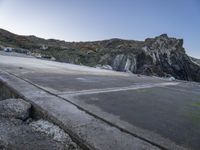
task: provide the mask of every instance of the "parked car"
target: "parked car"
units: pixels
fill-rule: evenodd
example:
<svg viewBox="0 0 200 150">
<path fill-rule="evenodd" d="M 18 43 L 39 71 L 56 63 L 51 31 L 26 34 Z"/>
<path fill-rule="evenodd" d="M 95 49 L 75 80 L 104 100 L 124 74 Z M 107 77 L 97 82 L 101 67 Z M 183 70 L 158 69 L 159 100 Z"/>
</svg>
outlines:
<svg viewBox="0 0 200 150">
<path fill-rule="evenodd" d="M 9 47 L 5 47 L 4 50 L 6 52 L 12 52 L 13 50 L 13 48 Z"/>
</svg>

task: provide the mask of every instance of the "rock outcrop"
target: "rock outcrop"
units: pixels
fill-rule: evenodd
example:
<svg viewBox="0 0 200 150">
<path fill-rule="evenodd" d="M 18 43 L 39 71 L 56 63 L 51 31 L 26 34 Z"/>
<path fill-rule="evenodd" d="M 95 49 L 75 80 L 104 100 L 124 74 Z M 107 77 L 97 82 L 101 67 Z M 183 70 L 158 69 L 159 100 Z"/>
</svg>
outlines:
<svg viewBox="0 0 200 150">
<path fill-rule="evenodd" d="M 94 67 L 96 66 L 107 69 L 112 69 L 118 71 L 132 72 L 137 74 L 152 75 L 164 77 L 174 77 L 177 79 L 200 82 L 200 66 L 199 60 L 189 57 L 183 47 L 183 40 L 181 39 L 171 38 L 164 34 L 154 38 L 148 38 L 144 41 L 125 40 L 119 39 L 113 39 L 100 41 L 90 42 L 68 42 L 50 39 L 51 40 L 47 40 L 33 36 L 20 36 L 1 29 L 0 30 L 0 44 L 4 46 L 8 46 L 16 48 L 21 48 L 28 49 L 31 53 L 40 54 L 46 56 L 55 58 L 57 61 L 78 64 L 90 66 Z M 45 45 L 45 50 L 40 48 Z"/>
<path fill-rule="evenodd" d="M 162 35 L 151 39 L 150 38 L 145 40 L 142 46 L 143 47 L 136 47 L 131 50 L 127 53 L 120 53 L 115 55 L 107 65 L 111 65 L 114 70 L 121 71 L 128 71 L 139 74 L 152 75 L 166 77 L 172 76 L 178 79 L 184 80 L 195 81 L 200 81 L 200 67 L 198 64 L 193 62 L 189 56 L 185 53 L 185 49 L 183 47 L 183 40 L 181 39 L 170 38 L 165 34 Z"/>
</svg>

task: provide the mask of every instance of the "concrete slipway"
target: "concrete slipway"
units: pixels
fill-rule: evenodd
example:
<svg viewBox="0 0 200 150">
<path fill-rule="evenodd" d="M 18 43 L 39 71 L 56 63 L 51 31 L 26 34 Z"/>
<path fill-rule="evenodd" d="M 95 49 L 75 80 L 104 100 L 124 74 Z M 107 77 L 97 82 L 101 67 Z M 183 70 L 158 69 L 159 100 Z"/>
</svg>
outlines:
<svg viewBox="0 0 200 150">
<path fill-rule="evenodd" d="M 142 149 L 189 149 L 200 150 L 200 85 L 197 83 L 178 81 L 170 81 L 154 77 L 139 76 L 131 74 L 123 73 L 92 68 L 31 58 L 16 57 L 10 56 L 0 56 L 0 81 L 17 93 L 17 94 L 33 104 L 35 112 L 47 118 L 61 127 L 73 137 L 81 145 L 87 149 L 110 150 L 120 150 L 125 149 L 129 150 Z"/>
</svg>

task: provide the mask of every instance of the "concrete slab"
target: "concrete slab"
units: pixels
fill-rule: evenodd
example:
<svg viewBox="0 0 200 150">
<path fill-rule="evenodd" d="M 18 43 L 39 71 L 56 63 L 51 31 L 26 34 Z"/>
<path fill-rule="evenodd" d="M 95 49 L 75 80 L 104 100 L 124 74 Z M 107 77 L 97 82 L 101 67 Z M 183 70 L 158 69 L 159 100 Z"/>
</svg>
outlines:
<svg viewBox="0 0 200 150">
<path fill-rule="evenodd" d="M 22 84 L 18 84 L 18 80 L 14 82 L 13 87 L 21 91 L 38 106 L 40 106 L 40 111 L 48 112 L 55 122 L 60 123 L 72 133 L 81 133 L 84 141 L 97 148 L 104 149 L 110 149 L 113 144 L 110 140 L 116 140 L 117 145 L 119 149 L 131 149 L 134 144 L 130 145 L 129 136 L 133 138 L 138 138 L 143 142 L 150 143 L 159 146 L 164 149 L 181 149 L 190 148 L 196 150 L 200 148 L 199 142 L 200 138 L 199 129 L 199 113 L 200 85 L 196 83 L 178 81 L 172 82 L 167 80 L 154 77 L 139 76 L 131 74 L 123 73 L 73 65 L 30 58 L 20 58 L 4 56 L 0 56 L 0 68 L 26 81 Z M 78 115 L 74 114 L 75 106 L 84 111 Z M 8 78 L 7 82 L 12 81 L 12 78 L 3 76 L 3 79 Z M 27 89 L 28 83 L 32 85 Z M 71 103 L 64 103 L 63 100 Z M 112 139 L 112 136 L 119 137 Z M 101 141 L 96 141 L 96 137 Z M 124 142 L 123 138 L 127 139 Z M 121 132 L 124 134 L 122 137 Z M 60 101 L 62 98 L 62 104 Z M 89 119 L 91 117 L 94 119 Z"/>
<path fill-rule="evenodd" d="M 198 150 L 200 147 L 200 105 L 200 93 L 190 93 L 181 92 L 172 88 L 168 87 L 167 88 L 163 87 L 155 88 L 131 90 L 127 91 L 115 92 L 77 95 L 60 95 L 63 97 L 84 108 L 90 112 L 100 117 L 105 120 L 121 127 L 128 132 L 137 133 L 137 135 L 144 136 L 150 140 L 157 141 L 157 143 L 164 141 L 159 135 L 176 143 L 182 146 Z M 148 131 L 141 131 L 142 128 Z M 138 127 L 141 128 L 139 132 Z M 146 132 L 150 131 L 154 133 Z"/>
<path fill-rule="evenodd" d="M 106 70 L 84 66 L 70 64 L 44 60 L 32 58 L 17 57 L 11 56 L 6 56 L 0 55 L 0 66 L 2 69 L 9 70 L 16 73 L 17 74 L 22 74 L 28 72 L 34 72 L 41 73 L 39 72 L 45 73 L 49 73 L 74 74 L 72 75 L 79 74 L 83 74 L 81 75 L 88 74 L 96 75 L 115 76 L 119 76 L 119 75 L 123 76 L 127 76 L 127 74 L 125 74 L 118 72 Z"/>
<path fill-rule="evenodd" d="M 139 77 L 136 75 L 125 73 L 117 72 L 88 67 L 61 63 L 36 59 L 30 58 L 11 57 L 7 56 L 0 56 L 0 68 L 4 70 L 14 74 L 25 79 L 29 80 L 35 84 L 37 84 L 42 87 L 55 92 L 64 92 L 84 90 L 93 89 L 106 88 L 119 87 L 123 87 L 130 86 L 136 84 L 141 84 L 145 83 L 146 84 L 155 83 L 166 82 L 166 80 L 144 76 Z"/>
<path fill-rule="evenodd" d="M 18 78 L 7 73 L 0 72 L 0 81 L 6 83 L 7 86 L 11 88 L 25 100 L 26 100 L 32 104 L 35 112 L 51 121 L 59 126 L 63 129 L 79 144 L 86 149 L 97 150 L 108 150 L 113 149 L 117 150 L 126 149 L 136 149 L 141 150 L 145 149 L 152 150 L 159 150 L 161 146 L 156 146 L 152 143 L 133 136 L 124 132 L 117 128 L 110 125 L 99 119 L 98 119 L 65 100 L 50 94 L 25 81 Z M 31 96 L 29 90 L 31 90 Z"/>
</svg>

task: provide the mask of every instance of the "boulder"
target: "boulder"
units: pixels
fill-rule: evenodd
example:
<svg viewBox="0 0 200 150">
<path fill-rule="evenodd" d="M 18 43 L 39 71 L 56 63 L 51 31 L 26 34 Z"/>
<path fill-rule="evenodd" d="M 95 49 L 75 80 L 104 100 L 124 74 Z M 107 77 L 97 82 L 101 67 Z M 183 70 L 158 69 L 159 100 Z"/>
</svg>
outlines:
<svg viewBox="0 0 200 150">
<path fill-rule="evenodd" d="M 29 117 L 31 108 L 31 104 L 24 101 L 25 100 L 19 99 L 5 99 L 7 100 L 0 101 L 0 116 L 6 117 L 9 118 L 13 118 L 18 119 L 25 120 Z"/>
<path fill-rule="evenodd" d="M 73 142 L 71 138 L 64 130 L 59 127 L 48 121 L 44 120 L 41 119 L 41 120 L 34 121 L 29 124 L 30 126 L 33 130 L 34 131 L 42 134 L 52 138 L 54 140 L 60 143 L 65 144 L 66 149 L 71 150 L 81 150 L 81 149 L 77 144 Z"/>
</svg>

